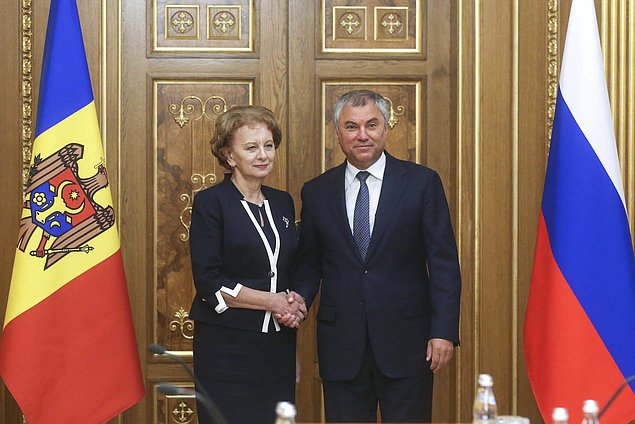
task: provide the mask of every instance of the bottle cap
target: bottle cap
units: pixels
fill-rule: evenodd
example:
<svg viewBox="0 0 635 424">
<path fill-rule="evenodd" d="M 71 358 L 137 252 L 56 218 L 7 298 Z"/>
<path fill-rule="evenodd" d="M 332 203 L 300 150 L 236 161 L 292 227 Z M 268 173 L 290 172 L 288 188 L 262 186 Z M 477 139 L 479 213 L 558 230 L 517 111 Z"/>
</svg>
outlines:
<svg viewBox="0 0 635 424">
<path fill-rule="evenodd" d="M 569 417 L 568 411 L 566 408 L 562 407 L 557 407 L 553 409 L 552 417 L 553 421 L 568 421 Z"/>
<path fill-rule="evenodd" d="M 493 385 L 493 380 L 490 374 L 479 374 L 478 380 L 478 384 L 481 386 L 488 387 L 492 387 Z"/>
<path fill-rule="evenodd" d="M 276 408 L 276 413 L 278 417 L 288 418 L 292 418 L 296 416 L 296 410 L 295 405 L 289 402 L 278 402 Z"/>
<path fill-rule="evenodd" d="M 594 400 L 585 400 L 584 404 L 582 409 L 585 414 L 597 414 L 599 410 L 598 403 Z"/>
</svg>

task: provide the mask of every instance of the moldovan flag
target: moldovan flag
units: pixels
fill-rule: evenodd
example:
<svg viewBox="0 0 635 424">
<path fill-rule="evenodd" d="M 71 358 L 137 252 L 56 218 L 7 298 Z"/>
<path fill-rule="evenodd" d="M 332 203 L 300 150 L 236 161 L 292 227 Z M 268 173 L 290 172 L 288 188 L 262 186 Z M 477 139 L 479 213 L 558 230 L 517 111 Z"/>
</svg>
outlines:
<svg viewBox="0 0 635 424">
<path fill-rule="evenodd" d="M 529 377 L 540 410 L 545 421 L 550 422 L 553 408 L 560 405 L 569 409 L 571 423 L 582 422 L 581 408 L 585 399 L 595 399 L 602 408 L 625 379 L 635 373 L 635 263 L 609 102 L 594 4 L 594 0 L 574 0 L 571 9 L 566 39 L 536 245 L 535 257 L 524 331 L 525 352 Z M 631 384 L 618 396 L 600 422 L 623 424 L 635 419 L 635 384 Z"/>
<path fill-rule="evenodd" d="M 75 0 L 52 0 L 46 37 L 33 155 L 26 192 L 0 350 L 0 371 L 8 388 L 18 403 L 29 424 L 104 423 L 138 402 L 144 393 L 143 383 L 110 191 L 77 8 Z"/>
</svg>

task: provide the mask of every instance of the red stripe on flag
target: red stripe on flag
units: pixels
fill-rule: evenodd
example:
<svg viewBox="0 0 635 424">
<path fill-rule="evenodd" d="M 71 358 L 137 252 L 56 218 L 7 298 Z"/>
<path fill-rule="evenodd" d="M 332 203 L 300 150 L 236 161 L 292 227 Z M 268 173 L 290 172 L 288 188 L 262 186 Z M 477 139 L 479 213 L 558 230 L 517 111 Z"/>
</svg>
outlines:
<svg viewBox="0 0 635 424">
<path fill-rule="evenodd" d="M 77 423 L 94 423 L 105 422 L 136 403 L 143 395 L 144 391 L 129 303 L 120 250 L 110 257 L 66 284 L 42 302 L 15 318 L 5 327 L 0 354 L 0 366 L 5 383 L 20 405 L 29 424 L 67 424 L 69 415 Z"/>
<path fill-rule="evenodd" d="M 536 251 L 524 332 L 524 342 L 526 359 L 530 382 L 543 417 L 550 417 L 554 407 L 561 406 L 569 408 L 570 422 L 580 422 L 583 417 L 581 410 L 584 399 L 595 399 L 602 407 L 608 400 L 605 394 L 614 392 L 625 379 L 562 274 L 553 256 L 544 219 L 541 213 L 536 244 Z M 635 394 L 627 387 L 602 418 L 603 422 L 627 423 L 632 418 L 632 406 L 635 402 Z"/>
</svg>

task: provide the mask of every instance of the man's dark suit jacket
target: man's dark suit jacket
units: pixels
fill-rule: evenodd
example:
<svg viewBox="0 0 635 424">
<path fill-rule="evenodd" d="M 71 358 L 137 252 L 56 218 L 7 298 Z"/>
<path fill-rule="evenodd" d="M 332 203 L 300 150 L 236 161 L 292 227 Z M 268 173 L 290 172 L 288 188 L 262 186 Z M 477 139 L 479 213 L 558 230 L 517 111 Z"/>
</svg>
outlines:
<svg viewBox="0 0 635 424">
<path fill-rule="evenodd" d="M 436 172 L 426 167 L 400 160 L 386 154 L 386 165 L 377 211 L 366 262 L 361 259 L 347 220 L 344 182 L 346 162 L 305 184 L 302 190 L 302 206 L 298 266 L 292 287 L 311 304 L 321 285 L 321 295 L 317 321 L 318 351 L 321 378 L 332 381 L 351 380 L 360 368 L 368 335 L 377 363 L 384 374 L 395 379 L 430 372 L 426 357 L 427 343 L 430 338 L 443 338 L 458 343 L 460 292 L 460 275 L 457 250 L 447 203 L 440 178 Z"/>
</svg>

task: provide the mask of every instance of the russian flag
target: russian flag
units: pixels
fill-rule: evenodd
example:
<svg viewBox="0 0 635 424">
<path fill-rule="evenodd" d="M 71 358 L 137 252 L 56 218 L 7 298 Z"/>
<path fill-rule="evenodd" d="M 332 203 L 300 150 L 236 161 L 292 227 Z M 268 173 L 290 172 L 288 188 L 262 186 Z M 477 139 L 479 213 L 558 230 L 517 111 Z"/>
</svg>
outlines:
<svg viewBox="0 0 635 424">
<path fill-rule="evenodd" d="M 75 0 L 52 0 L 45 43 L 36 130 L 29 179 L 25 191 L 22 216 L 0 349 L 0 372 L 8 388 L 20 407 L 29 424 L 104 423 L 139 401 L 144 394 L 144 388 L 107 172 L 77 8 Z"/>
<path fill-rule="evenodd" d="M 581 422 L 583 400 L 596 399 L 601 409 L 625 379 L 635 373 L 635 264 L 610 108 L 594 4 L 593 0 L 574 0 L 571 9 L 565 44 L 555 116 L 537 237 L 534 265 L 524 330 L 524 346 L 529 378 L 543 418 L 549 423 L 553 408 L 559 406 L 568 407 L 571 422 Z M 635 419 L 635 383 L 624 390 L 603 416 L 602 422 L 623 424 Z"/>
</svg>

